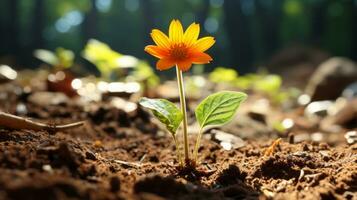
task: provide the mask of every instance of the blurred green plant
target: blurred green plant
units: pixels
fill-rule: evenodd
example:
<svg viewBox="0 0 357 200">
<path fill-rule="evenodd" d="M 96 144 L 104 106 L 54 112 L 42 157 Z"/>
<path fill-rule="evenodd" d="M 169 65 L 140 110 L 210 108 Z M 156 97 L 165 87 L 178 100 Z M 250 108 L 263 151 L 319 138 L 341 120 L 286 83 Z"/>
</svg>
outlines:
<svg viewBox="0 0 357 200">
<path fill-rule="evenodd" d="M 138 59 L 132 56 L 126 55 L 121 54 L 111 49 L 108 45 L 104 43 L 94 39 L 90 39 L 83 50 L 82 55 L 85 59 L 89 61 L 95 65 L 101 74 L 102 78 L 109 80 L 111 79 L 111 75 L 116 71 L 118 76 L 123 76 L 123 68 L 131 68 L 135 67 L 138 63 Z"/>
<path fill-rule="evenodd" d="M 218 83 L 223 83 L 234 84 L 238 77 L 238 72 L 233 69 L 226 68 L 222 67 L 217 67 L 214 71 L 209 74 L 209 79 L 211 82 Z"/>
<path fill-rule="evenodd" d="M 133 70 L 127 78 L 128 80 L 132 81 L 136 81 L 141 83 L 145 85 L 143 86 L 148 88 L 148 89 L 156 87 L 158 84 L 159 86 L 160 80 L 158 76 L 157 76 L 152 68 L 147 62 L 143 61 L 139 61 L 138 64 Z"/>
<path fill-rule="evenodd" d="M 252 73 L 241 76 L 239 76 L 237 72 L 233 69 L 221 67 L 219 67 L 212 71 L 209 75 L 209 81 L 220 84 L 221 83 L 225 84 L 229 84 L 230 86 L 237 87 L 244 90 L 250 90 L 265 94 L 275 103 L 282 103 L 288 99 L 292 97 L 296 97 L 298 92 L 296 89 L 290 88 L 287 90 L 282 89 L 282 78 L 278 75 L 273 74 L 269 74 L 266 72 L 262 72 L 254 74 Z"/>
<path fill-rule="evenodd" d="M 282 122 L 280 121 L 276 121 L 272 123 L 272 128 L 279 133 L 285 133 L 287 130 L 284 126 Z"/>
<path fill-rule="evenodd" d="M 75 56 L 73 52 L 73 51 L 60 47 L 59 47 L 53 52 L 48 50 L 42 49 L 38 49 L 34 51 L 34 56 L 38 59 L 50 65 L 56 70 L 61 70 L 72 67 L 74 63 L 74 60 Z"/>
</svg>

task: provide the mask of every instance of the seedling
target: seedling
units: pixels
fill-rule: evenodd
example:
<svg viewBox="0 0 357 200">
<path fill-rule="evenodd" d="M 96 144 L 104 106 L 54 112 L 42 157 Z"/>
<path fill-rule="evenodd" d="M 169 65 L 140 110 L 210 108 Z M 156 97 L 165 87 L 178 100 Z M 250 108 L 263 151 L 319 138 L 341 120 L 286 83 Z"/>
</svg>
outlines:
<svg viewBox="0 0 357 200">
<path fill-rule="evenodd" d="M 223 91 L 210 95 L 199 104 L 195 111 L 196 118 L 200 126 L 200 130 L 197 137 L 195 146 L 193 150 L 193 161 L 191 158 L 188 142 L 187 123 L 187 116 L 185 96 L 183 80 L 183 72 L 187 71 L 191 68 L 192 64 L 204 64 L 209 63 L 212 59 L 209 55 L 204 52 L 212 46 L 215 42 L 214 37 L 206 37 L 198 39 L 200 29 L 199 24 L 194 23 L 189 26 L 184 33 L 181 23 L 177 20 L 173 20 L 170 25 L 169 30 L 169 36 L 157 29 L 152 30 L 151 35 L 156 45 L 149 45 L 145 47 L 145 51 L 159 59 L 156 65 L 158 70 L 166 70 L 176 66 L 177 79 L 179 91 L 181 110 L 176 107 L 176 105 L 164 99 L 153 99 L 143 98 L 139 101 L 141 105 L 151 110 L 156 118 L 164 124 L 173 137 L 176 145 L 178 159 L 181 166 L 185 164 L 188 165 L 192 161 L 197 164 L 198 158 L 198 150 L 200 146 L 201 138 L 204 129 L 208 126 L 219 126 L 224 124 L 231 120 L 242 101 L 246 99 L 247 95 L 241 92 Z M 180 145 L 177 139 L 176 134 L 181 122 L 183 122 L 183 133 L 184 159 L 181 160 Z"/>
<path fill-rule="evenodd" d="M 298 97 L 299 91 L 295 88 L 288 88 L 287 90 L 283 90 L 282 85 L 282 79 L 279 75 L 273 74 L 269 74 L 263 71 L 256 74 L 252 73 L 244 75 L 239 75 L 235 70 L 227 68 L 222 67 L 218 67 L 208 75 L 211 82 L 217 83 L 221 83 L 226 84 L 230 86 L 237 87 L 244 90 L 250 90 L 255 91 L 259 93 L 262 93 L 269 97 L 272 101 L 274 103 L 280 104 L 287 101 L 288 99 Z"/>
<path fill-rule="evenodd" d="M 52 66 L 56 72 L 57 71 L 63 70 L 73 66 L 74 58 L 75 58 L 74 53 L 70 50 L 59 47 L 53 52 L 48 50 L 42 49 L 38 49 L 34 51 L 34 56 L 38 59 Z"/>
<path fill-rule="evenodd" d="M 110 80 L 112 75 L 114 71 L 118 71 L 120 76 L 123 76 L 123 69 L 127 68 L 131 68 L 135 67 L 138 63 L 138 59 L 132 56 L 122 54 L 111 49 L 109 45 L 94 39 L 90 39 L 83 50 L 82 55 L 85 59 L 89 61 L 95 65 L 101 74 L 102 78 L 107 79 L 105 80 Z"/>
</svg>

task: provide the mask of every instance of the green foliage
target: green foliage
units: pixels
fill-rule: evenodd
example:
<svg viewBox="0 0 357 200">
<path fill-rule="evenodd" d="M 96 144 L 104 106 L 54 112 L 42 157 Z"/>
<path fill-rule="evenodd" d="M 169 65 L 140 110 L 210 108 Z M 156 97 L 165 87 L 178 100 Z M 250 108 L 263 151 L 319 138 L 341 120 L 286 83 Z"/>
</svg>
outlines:
<svg viewBox="0 0 357 200">
<path fill-rule="evenodd" d="M 232 83 L 237 79 L 238 75 L 238 73 L 233 69 L 226 68 L 222 67 L 217 67 L 214 71 L 209 74 L 209 80 L 215 83 Z"/>
<path fill-rule="evenodd" d="M 281 88 L 282 80 L 280 76 L 276 75 L 265 75 L 267 76 L 263 76 L 258 79 L 254 80 L 254 84 L 253 82 L 252 84 L 255 90 L 267 93 L 278 93 Z"/>
<path fill-rule="evenodd" d="M 226 91 L 222 91 L 209 96 L 201 102 L 198 106 L 195 111 L 196 117 L 199 123 L 201 128 L 210 125 L 222 125 L 226 123 L 232 119 L 236 111 L 242 102 L 247 98 L 246 94 L 240 92 Z"/>
<path fill-rule="evenodd" d="M 60 47 L 56 49 L 56 54 L 58 58 L 59 64 L 61 67 L 68 68 L 72 66 L 73 66 L 74 57 L 74 53 L 70 50 L 68 50 Z"/>
<path fill-rule="evenodd" d="M 104 43 L 94 39 L 90 39 L 86 45 L 82 53 L 82 56 L 86 59 L 94 64 L 100 72 L 103 77 L 108 78 L 113 70 L 117 68 L 118 68 L 118 60 L 122 55 L 119 53 L 111 49 L 108 45 Z"/>
<path fill-rule="evenodd" d="M 48 50 L 42 49 L 38 49 L 34 51 L 34 56 L 40 60 L 54 67 L 54 68 L 59 70 L 72 67 L 73 65 L 74 60 L 75 56 L 73 52 L 70 50 L 65 49 L 61 47 L 59 47 L 53 52 Z"/>
<path fill-rule="evenodd" d="M 212 82 L 219 83 L 227 83 L 233 87 L 237 87 L 244 90 L 251 90 L 265 94 L 276 103 L 281 103 L 292 97 L 296 97 L 296 90 L 292 91 L 282 91 L 282 78 L 278 75 L 273 74 L 261 73 L 254 74 L 252 73 L 241 76 L 237 76 L 239 74 L 234 71 L 236 70 L 220 67 L 215 70 L 209 74 L 209 77 Z"/>
<path fill-rule="evenodd" d="M 238 73 L 233 69 L 221 67 L 219 67 L 212 71 L 209 75 L 209 80 L 215 83 L 228 83 L 233 86 L 236 86 L 242 89 L 251 89 L 269 93 L 270 92 L 274 91 L 274 92 L 280 89 L 282 81 L 280 76 L 271 74 L 264 74 L 266 73 L 258 74 L 247 74 L 243 76 L 238 76 Z"/>
<path fill-rule="evenodd" d="M 286 129 L 282 123 L 283 122 L 275 121 L 277 122 L 273 122 L 272 125 L 273 129 L 279 132 L 279 133 L 283 133 L 286 132 Z"/>
<path fill-rule="evenodd" d="M 183 116 L 181 112 L 176 106 L 176 105 L 169 101 L 165 99 L 151 99 L 144 97 L 145 98 L 141 98 L 139 102 L 141 106 L 142 106 L 151 110 L 156 118 L 162 123 L 163 123 L 172 135 L 175 136 L 177 130 L 181 123 L 183 119 Z"/>
<path fill-rule="evenodd" d="M 131 68 L 135 67 L 139 64 L 139 60 L 134 56 L 126 55 L 121 54 L 111 49 L 108 45 L 104 43 L 94 39 L 90 39 L 86 45 L 82 53 L 83 57 L 95 65 L 100 72 L 103 78 L 110 79 L 110 75 L 114 72 L 118 72 L 119 76 L 122 76 L 123 74 L 121 70 L 124 68 Z"/>
<path fill-rule="evenodd" d="M 142 82 L 144 82 L 147 86 L 148 88 L 152 88 L 157 86 L 158 85 L 160 81 L 158 76 L 155 73 L 152 68 L 147 62 L 141 61 L 140 61 L 136 67 L 133 70 L 130 77 L 129 78 L 135 81 Z"/>
<path fill-rule="evenodd" d="M 243 76 L 240 76 L 235 80 L 234 85 L 240 88 L 246 90 L 251 89 L 255 88 L 254 87 L 255 82 L 261 78 L 262 76 L 258 74 L 247 74 Z"/>
</svg>

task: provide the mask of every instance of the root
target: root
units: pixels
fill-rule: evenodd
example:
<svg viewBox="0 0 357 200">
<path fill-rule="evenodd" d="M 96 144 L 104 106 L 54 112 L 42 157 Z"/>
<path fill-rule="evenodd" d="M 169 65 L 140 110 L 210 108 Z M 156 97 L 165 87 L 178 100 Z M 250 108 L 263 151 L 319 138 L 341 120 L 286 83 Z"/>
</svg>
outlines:
<svg viewBox="0 0 357 200">
<path fill-rule="evenodd" d="M 6 113 L 0 111 L 0 127 L 4 127 L 14 129 L 27 129 L 36 131 L 45 130 L 53 132 L 61 131 L 81 126 L 84 124 L 84 121 L 77 122 L 63 125 L 54 125 L 46 124 L 38 122 L 35 122 L 29 119 Z"/>
</svg>

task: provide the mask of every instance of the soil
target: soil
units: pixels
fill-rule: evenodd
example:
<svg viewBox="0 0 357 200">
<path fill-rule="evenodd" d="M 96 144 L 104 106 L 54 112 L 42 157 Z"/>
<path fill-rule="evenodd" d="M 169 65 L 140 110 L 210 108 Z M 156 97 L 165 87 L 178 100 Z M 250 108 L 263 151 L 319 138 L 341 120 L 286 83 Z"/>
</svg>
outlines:
<svg viewBox="0 0 357 200">
<path fill-rule="evenodd" d="M 28 94 L 17 94 L 12 88 L 1 101 L 0 110 L 37 119 L 42 122 L 57 123 L 64 123 L 82 120 L 87 120 L 86 124 L 82 127 L 62 132 L 53 133 L 44 131 L 18 130 L 0 129 L 0 199 L 31 199 L 35 200 L 48 199 L 141 199 L 149 200 L 170 199 L 357 199 L 357 144 L 349 145 L 343 142 L 333 143 L 304 141 L 295 143 L 286 136 L 276 148 L 272 155 L 264 156 L 265 152 L 277 137 L 275 133 L 271 133 L 268 140 L 264 137 L 245 138 L 246 145 L 237 149 L 225 150 L 215 141 L 204 138 L 199 153 L 201 163 L 195 168 L 180 168 L 176 161 L 175 148 L 171 138 L 153 121 L 150 114 L 139 108 L 133 112 L 127 113 L 110 105 L 106 102 L 92 103 L 82 105 L 71 102 L 43 106 L 34 104 L 27 101 Z M 248 125 L 236 129 L 232 134 L 237 134 L 248 129 Z M 17 105 L 24 105 L 27 112 L 20 112 Z M 193 136 L 190 141 L 194 141 Z"/>
</svg>

